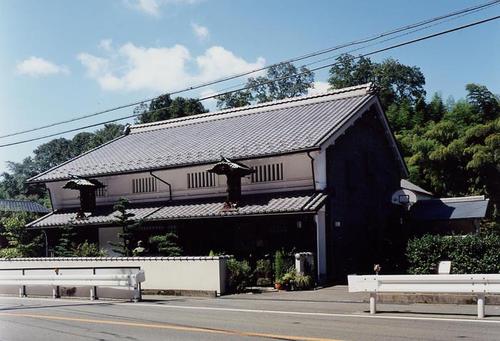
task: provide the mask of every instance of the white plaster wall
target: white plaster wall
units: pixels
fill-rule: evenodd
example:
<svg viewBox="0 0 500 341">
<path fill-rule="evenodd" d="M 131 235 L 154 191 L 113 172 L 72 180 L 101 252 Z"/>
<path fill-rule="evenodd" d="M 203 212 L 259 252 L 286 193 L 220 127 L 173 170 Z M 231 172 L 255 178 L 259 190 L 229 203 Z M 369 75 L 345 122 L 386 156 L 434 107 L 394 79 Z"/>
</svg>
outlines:
<svg viewBox="0 0 500 341">
<path fill-rule="evenodd" d="M 251 183 L 250 177 L 242 178 L 242 188 L 243 194 L 247 194 L 309 189 L 313 188 L 312 180 L 311 161 L 307 153 L 299 153 L 280 156 L 240 161 L 249 167 L 273 163 L 283 163 L 284 181 L 257 183 Z M 107 196 L 96 198 L 98 205 L 112 205 L 121 197 L 126 197 L 132 202 L 145 202 L 164 201 L 169 199 L 169 187 L 157 179 L 158 192 L 132 194 L 132 179 L 151 176 L 149 172 L 101 177 L 94 177 L 107 186 Z M 197 166 L 162 170 L 152 172 L 156 176 L 172 185 L 172 199 L 204 198 L 202 197 L 224 196 L 226 192 L 226 183 L 225 176 L 218 176 L 216 179 L 217 187 L 191 189 L 187 188 L 187 173 L 206 171 L 211 165 Z M 79 192 L 74 190 L 63 189 L 64 181 L 46 183 L 52 194 L 54 209 L 79 206 Z"/>
<path fill-rule="evenodd" d="M 157 290 L 186 290 L 215 291 L 219 294 L 225 293 L 226 267 L 227 256 L 217 256 L 215 257 L 101 257 L 47 258 L 28 258 L 0 259 L 0 270 L 13 269 L 46 269 L 41 271 L 53 274 L 53 269 L 76 268 L 103 268 L 136 267 L 145 271 L 146 280 L 142 285 L 142 289 Z"/>
</svg>

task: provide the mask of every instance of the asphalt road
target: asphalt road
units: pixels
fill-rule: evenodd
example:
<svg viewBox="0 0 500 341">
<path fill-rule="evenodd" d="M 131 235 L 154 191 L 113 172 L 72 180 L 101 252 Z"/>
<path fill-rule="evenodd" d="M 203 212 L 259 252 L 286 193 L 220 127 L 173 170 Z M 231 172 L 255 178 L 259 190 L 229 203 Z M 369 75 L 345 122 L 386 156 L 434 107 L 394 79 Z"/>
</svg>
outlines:
<svg viewBox="0 0 500 341">
<path fill-rule="evenodd" d="M 500 340 L 500 306 L 488 306 L 486 311 L 490 316 L 482 320 L 475 319 L 475 306 L 437 305 L 380 305 L 381 313 L 374 316 L 367 314 L 367 303 L 335 301 L 312 301 L 304 299 L 282 299 L 278 296 L 252 295 L 240 295 L 214 299 L 172 297 L 135 303 L 112 301 L 89 301 L 69 299 L 55 300 L 47 299 L 0 297 L 0 341 L 32 340 L 36 341 L 79 340 L 229 340 L 368 340 L 451 340 L 455 339 Z"/>
</svg>

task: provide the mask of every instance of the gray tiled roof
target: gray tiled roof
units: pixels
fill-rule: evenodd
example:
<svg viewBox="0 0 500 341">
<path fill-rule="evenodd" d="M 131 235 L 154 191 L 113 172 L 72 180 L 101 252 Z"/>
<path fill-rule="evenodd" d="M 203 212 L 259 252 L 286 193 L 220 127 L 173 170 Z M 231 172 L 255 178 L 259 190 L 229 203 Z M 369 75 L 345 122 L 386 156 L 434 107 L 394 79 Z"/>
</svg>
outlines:
<svg viewBox="0 0 500 341">
<path fill-rule="evenodd" d="M 71 174 L 82 176 L 92 176 L 184 166 L 194 164 L 205 164 L 219 161 L 221 155 L 235 160 L 318 148 L 323 139 L 331 135 L 364 104 L 374 97 L 373 90 L 370 84 L 342 89 L 326 94 L 294 98 L 258 105 L 226 110 L 148 124 L 132 126 L 129 134 L 125 135 L 30 179 L 31 182 L 38 182 L 65 179 Z"/>
<path fill-rule="evenodd" d="M 147 222 L 151 221 L 172 220 L 184 219 L 235 216 L 277 214 L 298 213 L 314 213 L 323 205 L 327 195 L 323 193 L 302 192 L 268 195 L 257 195 L 245 197 L 237 210 L 224 211 L 223 197 L 192 201 L 180 201 L 162 204 L 152 207 L 133 207 L 126 211 L 135 215 L 134 219 L 141 219 Z M 100 209 L 85 219 L 76 220 L 77 210 L 61 211 L 52 213 L 29 224 L 28 226 L 34 228 L 58 227 L 71 223 L 76 226 L 93 225 L 109 225 L 115 220 L 116 214 L 111 207 Z"/>
<path fill-rule="evenodd" d="M 411 207 L 411 213 L 414 219 L 422 221 L 441 220 L 466 219 L 479 218 L 485 218 L 489 200 L 481 196 L 479 197 L 469 197 L 449 198 L 425 200 L 421 200 Z"/>
<path fill-rule="evenodd" d="M 20 212 L 43 213 L 47 213 L 51 211 L 39 203 L 26 200 L 0 199 L 0 211 Z"/>
<path fill-rule="evenodd" d="M 87 214 L 86 219 L 76 219 L 78 211 L 77 209 L 56 211 L 49 214 L 39 219 L 34 221 L 27 225 L 29 227 L 58 227 L 70 224 L 76 226 L 78 226 L 108 224 L 112 222 L 116 219 L 118 213 L 111 208 L 113 207 L 100 207 L 92 214 Z M 143 219 L 158 209 L 158 207 L 136 207 L 125 210 L 128 213 L 134 214 L 134 218 L 138 220 Z"/>
<path fill-rule="evenodd" d="M 224 203 L 217 199 L 205 202 L 183 205 L 172 204 L 164 207 L 150 215 L 147 220 L 157 220 L 180 219 L 193 218 L 212 217 L 233 216 L 288 213 L 305 212 L 315 212 L 323 205 L 326 195 L 322 193 L 314 194 L 288 194 L 284 196 L 277 196 L 273 197 L 265 196 L 260 196 L 246 200 L 244 204 L 236 210 L 223 211 Z"/>
<path fill-rule="evenodd" d="M 434 195 L 430 192 L 420 187 L 405 179 L 401 179 L 400 184 L 401 188 L 411 190 L 411 191 L 420 193 L 425 194 L 429 196 L 433 196 Z"/>
</svg>

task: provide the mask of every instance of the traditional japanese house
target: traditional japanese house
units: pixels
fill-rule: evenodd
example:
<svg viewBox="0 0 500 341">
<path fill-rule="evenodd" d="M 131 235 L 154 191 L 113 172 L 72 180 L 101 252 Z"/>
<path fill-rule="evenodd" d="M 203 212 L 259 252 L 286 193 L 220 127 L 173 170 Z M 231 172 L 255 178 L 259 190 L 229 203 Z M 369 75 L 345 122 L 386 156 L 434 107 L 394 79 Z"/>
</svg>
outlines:
<svg viewBox="0 0 500 341">
<path fill-rule="evenodd" d="M 113 204 L 123 196 L 130 201 L 129 212 L 142 221 L 142 240 L 163 231 L 175 231 L 186 255 L 207 255 L 210 250 L 247 257 L 260 257 L 280 248 L 299 251 L 312 251 L 315 255 L 317 273 L 320 279 L 345 279 L 345 274 L 370 271 L 387 246 L 384 242 L 400 224 L 400 207 L 391 203 L 391 195 L 400 188 L 400 180 L 407 177 L 407 170 L 373 86 L 367 84 L 316 95 L 295 98 L 129 127 L 120 137 L 53 168 L 30 179 L 30 183 L 44 183 L 49 190 L 54 211 L 30 224 L 30 228 L 47 230 L 52 244 L 57 242 L 57 229 L 68 224 L 76 226 L 79 238 L 98 241 L 101 247 L 110 250 L 109 242 L 116 241 L 119 228 L 114 224 Z"/>
</svg>

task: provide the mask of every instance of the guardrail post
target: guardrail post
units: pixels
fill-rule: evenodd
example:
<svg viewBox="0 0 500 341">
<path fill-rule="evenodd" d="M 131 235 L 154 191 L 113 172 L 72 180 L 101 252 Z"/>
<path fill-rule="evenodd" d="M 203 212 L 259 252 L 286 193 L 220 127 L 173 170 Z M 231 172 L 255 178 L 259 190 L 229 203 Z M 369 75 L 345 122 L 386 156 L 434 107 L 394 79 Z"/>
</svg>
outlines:
<svg viewBox="0 0 500 341">
<path fill-rule="evenodd" d="M 27 286 L 23 285 L 19 288 L 19 297 L 26 297 L 26 287 Z M 24 277 L 25 273 L 25 271 L 23 268 L 22 270 L 22 274 Z"/>
<path fill-rule="evenodd" d="M 377 296 L 376 292 L 371 292 L 370 295 L 370 314 L 372 314 L 372 315 L 376 313 L 376 306 Z"/>
<path fill-rule="evenodd" d="M 133 296 L 132 300 L 134 301 L 132 302 L 139 302 L 141 299 L 141 288 L 140 283 L 136 283 L 134 286 Z"/>
<path fill-rule="evenodd" d="M 53 286 L 52 291 L 52 298 L 54 299 L 58 298 L 58 293 L 59 289 L 58 291 L 59 287 L 57 286 Z"/>
<path fill-rule="evenodd" d="M 93 300 L 98 299 L 97 294 L 97 286 L 93 286 L 95 287 L 91 288 L 91 298 L 89 299 Z M 96 269 L 94 268 L 91 270 L 93 271 L 93 275 L 96 275 Z"/>
<path fill-rule="evenodd" d="M 484 318 L 485 316 L 485 295 L 484 293 L 480 293 L 477 297 L 477 317 L 480 318 Z"/>
</svg>

